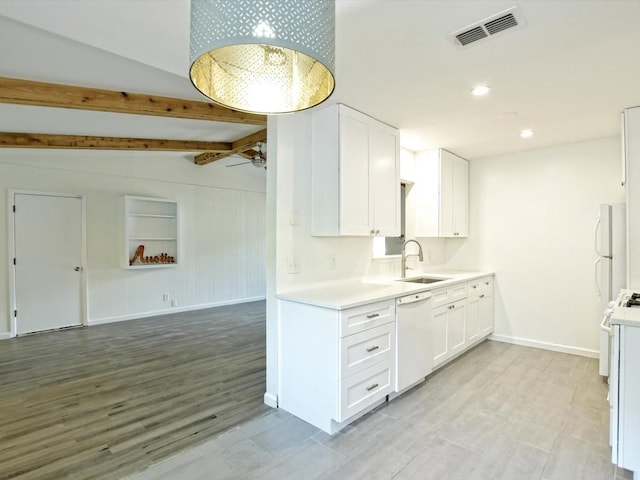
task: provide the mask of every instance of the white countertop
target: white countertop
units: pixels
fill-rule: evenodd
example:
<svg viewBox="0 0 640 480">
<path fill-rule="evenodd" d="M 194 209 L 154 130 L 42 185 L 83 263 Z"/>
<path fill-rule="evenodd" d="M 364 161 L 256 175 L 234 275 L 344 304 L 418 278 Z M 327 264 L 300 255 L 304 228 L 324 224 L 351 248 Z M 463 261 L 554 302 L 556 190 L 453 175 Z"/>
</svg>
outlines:
<svg viewBox="0 0 640 480">
<path fill-rule="evenodd" d="M 397 281 L 399 278 L 381 277 L 374 277 L 361 280 L 348 280 L 316 284 L 310 287 L 282 292 L 278 294 L 277 298 L 316 306 L 339 310 L 358 306 L 378 301 L 391 299 L 419 292 L 437 289 L 463 281 L 467 281 L 493 274 L 492 272 L 478 272 L 455 270 L 440 270 L 422 273 L 414 273 L 406 278 L 425 276 L 446 279 L 442 281 L 430 284 L 425 284 Z"/>
</svg>

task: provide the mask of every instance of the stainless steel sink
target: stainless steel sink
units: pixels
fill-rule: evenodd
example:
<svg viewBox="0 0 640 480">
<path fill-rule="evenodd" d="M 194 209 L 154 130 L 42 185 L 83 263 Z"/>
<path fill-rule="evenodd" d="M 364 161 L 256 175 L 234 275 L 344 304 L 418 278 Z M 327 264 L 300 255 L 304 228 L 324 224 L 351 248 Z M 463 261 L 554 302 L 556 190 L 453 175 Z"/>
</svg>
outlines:
<svg viewBox="0 0 640 480">
<path fill-rule="evenodd" d="M 444 281 L 448 279 L 444 278 L 440 278 L 428 277 L 424 276 L 422 277 L 416 277 L 403 279 L 399 279 L 398 281 L 415 283 L 425 284 L 429 284 Z"/>
</svg>

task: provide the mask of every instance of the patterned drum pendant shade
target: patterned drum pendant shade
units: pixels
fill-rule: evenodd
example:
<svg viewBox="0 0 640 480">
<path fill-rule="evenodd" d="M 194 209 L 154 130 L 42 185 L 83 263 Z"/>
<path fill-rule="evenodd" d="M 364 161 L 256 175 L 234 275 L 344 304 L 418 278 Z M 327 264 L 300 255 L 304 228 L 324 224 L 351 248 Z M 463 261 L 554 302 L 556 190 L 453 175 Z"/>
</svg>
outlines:
<svg viewBox="0 0 640 480">
<path fill-rule="evenodd" d="M 334 90 L 335 32 L 335 0 L 191 0 L 190 57 L 191 61 L 190 78 L 196 88 L 213 101 L 231 109 L 255 113 L 273 114 L 295 112 L 315 106 L 329 97 Z"/>
</svg>

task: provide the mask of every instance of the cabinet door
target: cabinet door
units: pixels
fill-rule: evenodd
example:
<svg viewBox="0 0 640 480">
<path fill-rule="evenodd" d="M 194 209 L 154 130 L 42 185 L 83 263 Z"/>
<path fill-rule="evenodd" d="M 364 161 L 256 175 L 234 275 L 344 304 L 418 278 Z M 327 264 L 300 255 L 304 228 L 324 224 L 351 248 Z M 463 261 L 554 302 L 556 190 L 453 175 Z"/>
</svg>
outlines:
<svg viewBox="0 0 640 480">
<path fill-rule="evenodd" d="M 355 112 L 345 109 L 340 109 L 340 199 L 339 230 L 341 235 L 370 235 L 373 228 L 373 223 L 369 183 L 369 127 L 367 121 Z"/>
<path fill-rule="evenodd" d="M 375 235 L 388 236 L 400 236 L 400 201 L 399 194 L 400 190 L 399 167 L 399 141 L 396 131 L 384 125 L 377 125 L 373 124 L 370 128 L 369 141 L 369 169 L 371 192 L 373 203 L 372 211 L 374 215 L 373 224 Z"/>
<path fill-rule="evenodd" d="M 462 300 L 449 305 L 450 311 L 448 319 L 447 332 L 447 348 L 449 352 L 449 355 L 454 355 L 465 348 L 466 344 L 465 328 L 466 322 L 466 300 Z"/>
<path fill-rule="evenodd" d="M 450 237 L 454 236 L 454 185 L 453 187 L 454 175 L 453 162 L 454 156 L 447 151 L 441 151 L 440 162 L 440 203 L 439 236 L 444 237 Z"/>
<path fill-rule="evenodd" d="M 493 297 L 491 293 L 482 293 L 480 296 L 478 318 L 479 316 L 479 327 L 480 335 L 485 336 L 493 332 Z"/>
<path fill-rule="evenodd" d="M 452 216 L 452 226 L 453 236 L 460 237 L 464 237 L 468 236 L 468 161 L 455 156 L 452 161 L 452 197 L 453 201 Z"/>
<path fill-rule="evenodd" d="M 480 294 L 475 294 L 468 297 L 466 323 L 466 335 L 467 341 L 472 342 L 478 338 L 480 330 L 479 321 L 480 317 L 481 301 Z"/>
<path fill-rule="evenodd" d="M 431 331 L 432 337 L 433 366 L 435 367 L 444 362 L 448 358 L 447 341 L 447 328 L 449 313 L 450 312 L 449 305 L 443 305 L 432 310 L 432 327 Z"/>
<path fill-rule="evenodd" d="M 479 328 L 481 336 L 486 336 L 493 332 L 493 277 L 486 277 L 479 280 L 478 284 L 479 286 L 480 301 L 479 308 Z"/>
</svg>

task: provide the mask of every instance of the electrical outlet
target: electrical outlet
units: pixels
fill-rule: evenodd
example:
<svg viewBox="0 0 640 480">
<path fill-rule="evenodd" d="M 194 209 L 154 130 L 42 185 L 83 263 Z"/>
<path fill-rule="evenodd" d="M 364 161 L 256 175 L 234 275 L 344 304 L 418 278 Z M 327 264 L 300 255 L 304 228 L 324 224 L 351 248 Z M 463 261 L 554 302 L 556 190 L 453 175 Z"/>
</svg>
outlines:
<svg viewBox="0 0 640 480">
<path fill-rule="evenodd" d="M 295 257 L 287 257 L 286 261 L 287 263 L 287 272 L 290 274 L 294 274 L 299 273 L 298 259 Z"/>
<path fill-rule="evenodd" d="M 177 307 L 178 305 L 178 303 L 176 299 L 172 299 L 174 300 L 171 300 L 171 306 L 173 307 Z"/>
<path fill-rule="evenodd" d="M 169 301 L 169 295 L 168 293 L 164 293 L 162 297 L 163 301 L 165 302 Z"/>
</svg>

